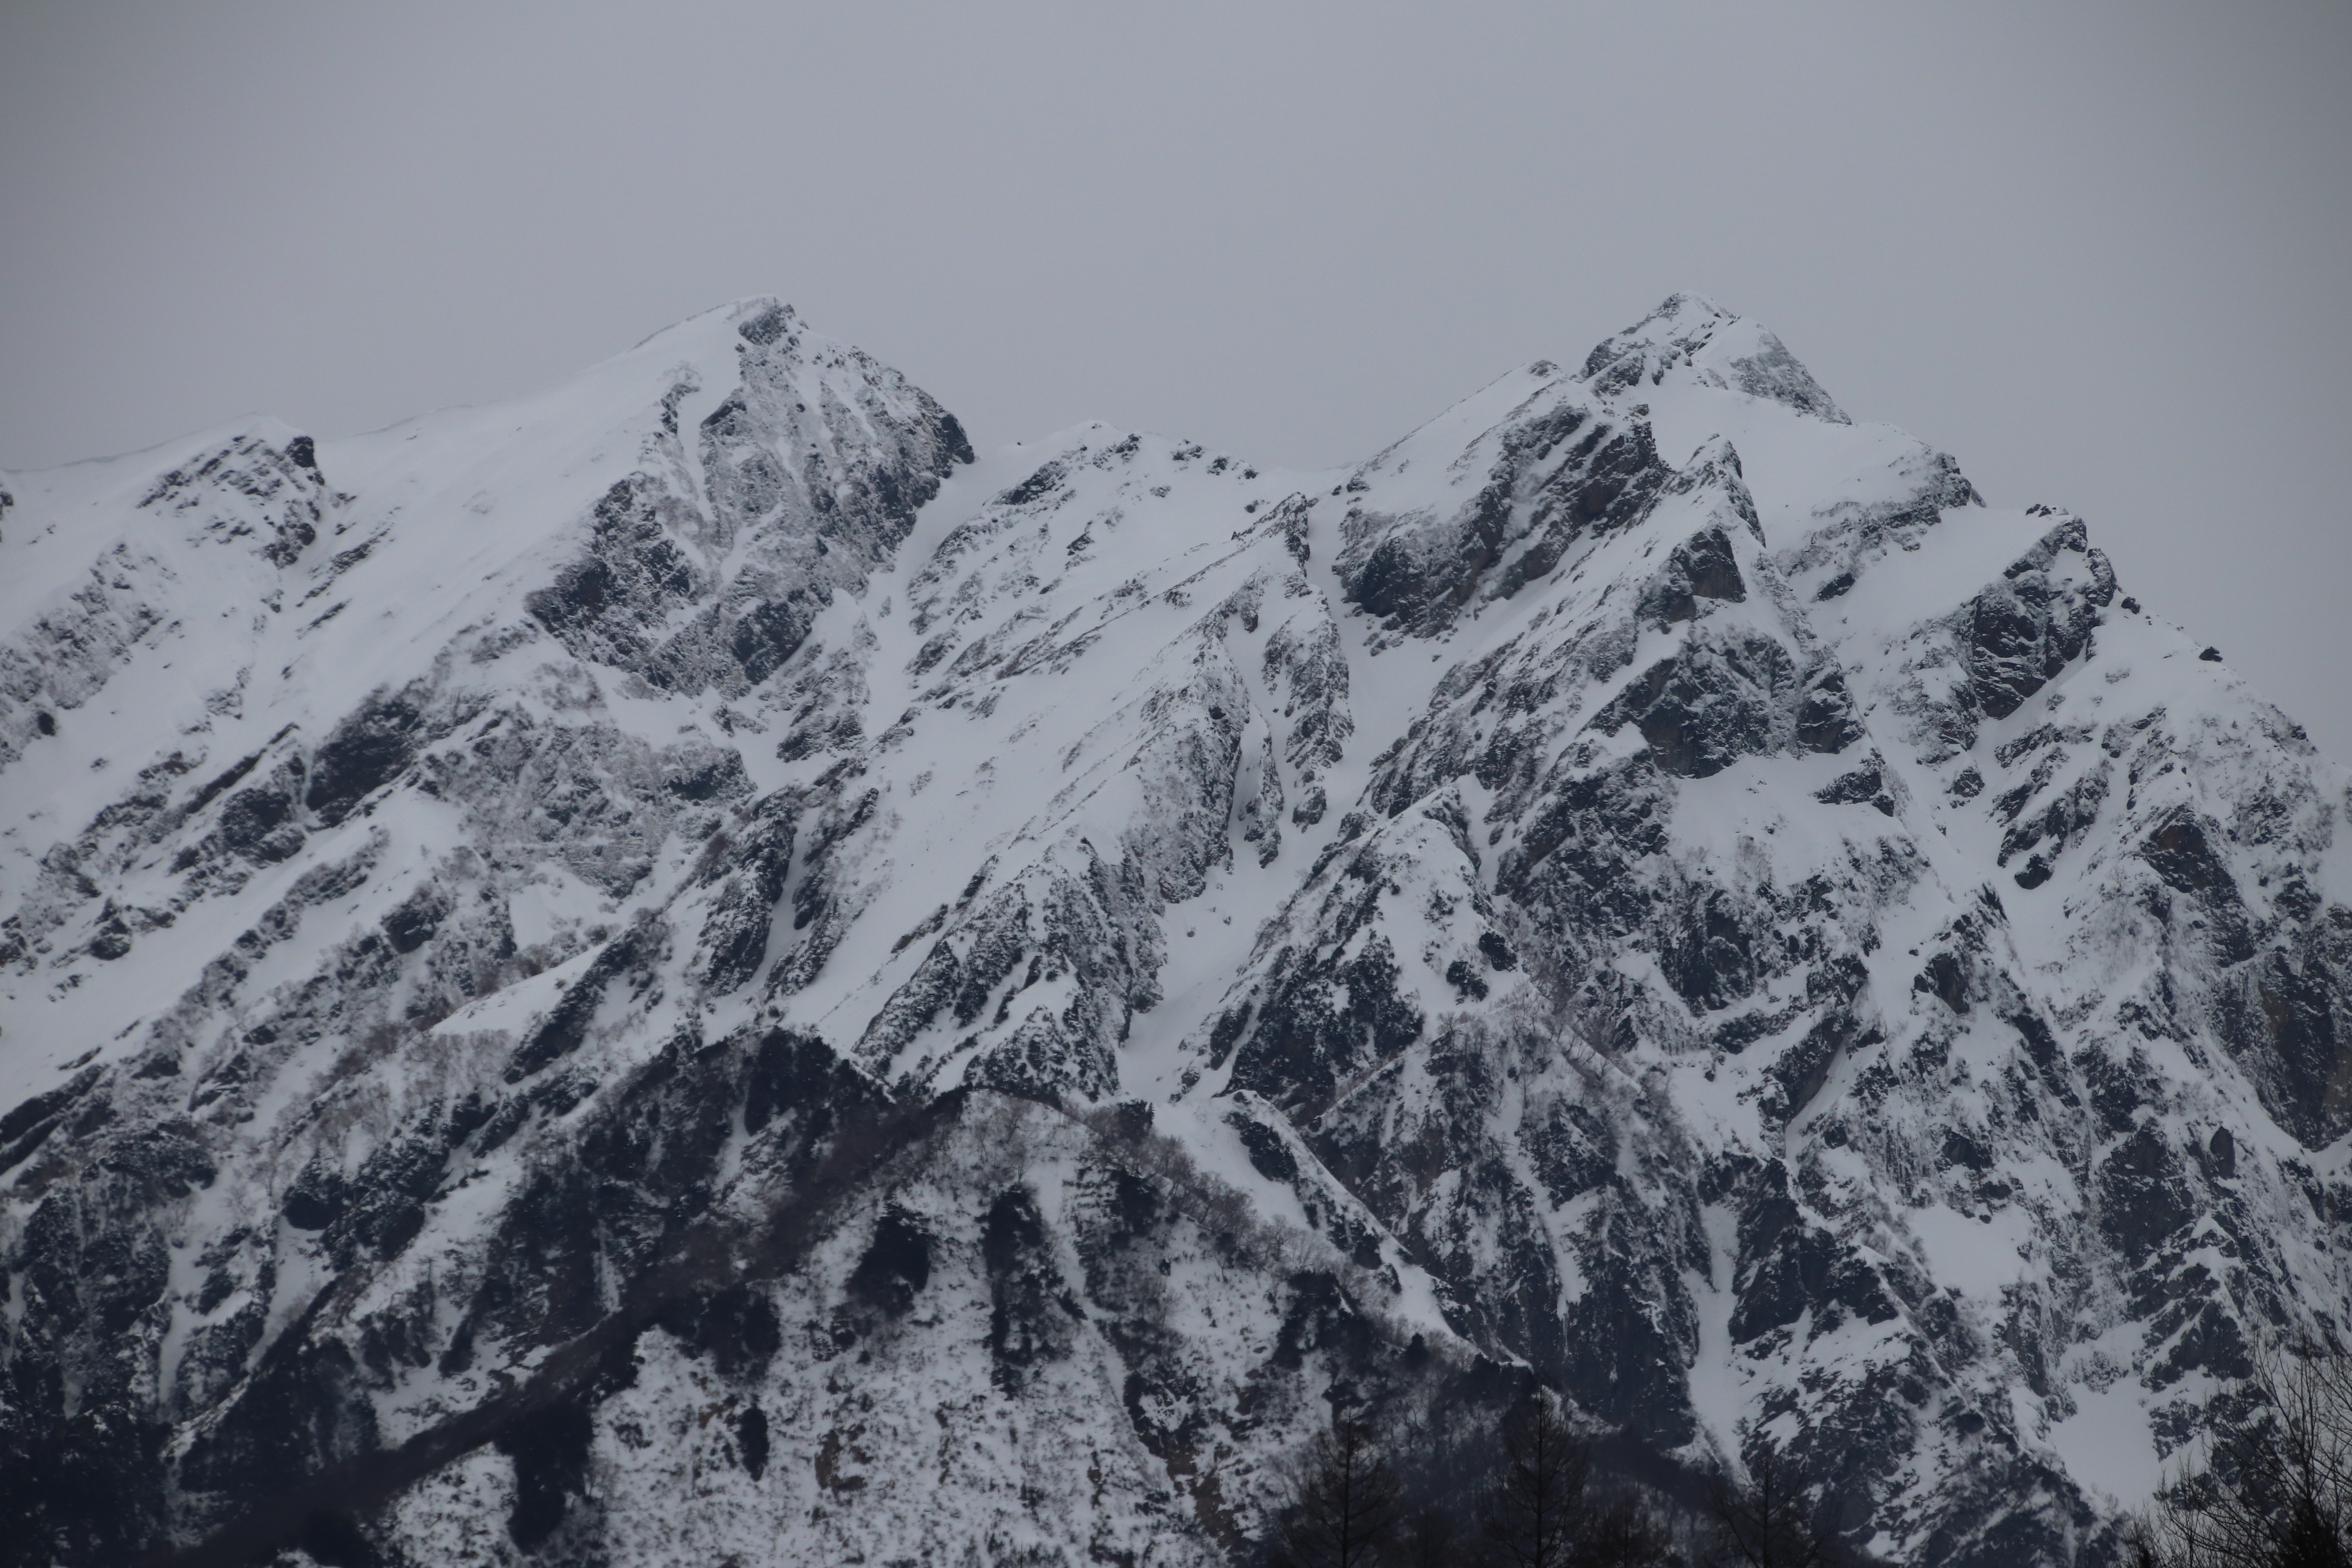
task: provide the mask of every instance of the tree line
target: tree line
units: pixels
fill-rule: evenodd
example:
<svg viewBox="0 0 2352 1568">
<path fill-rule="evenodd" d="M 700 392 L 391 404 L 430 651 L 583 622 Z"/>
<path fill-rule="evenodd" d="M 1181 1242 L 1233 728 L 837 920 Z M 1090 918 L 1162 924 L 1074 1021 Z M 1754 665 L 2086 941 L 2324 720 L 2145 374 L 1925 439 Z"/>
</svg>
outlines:
<svg viewBox="0 0 2352 1568">
<path fill-rule="evenodd" d="M 1494 1433 L 1470 1445 L 1470 1467 L 1447 1462 L 1425 1441 L 1385 1436 L 1365 1415 L 1340 1405 L 1292 1468 L 1264 1556 L 1263 1568 L 1862 1568 L 1872 1562 L 1831 1528 L 1812 1479 L 1767 1437 L 1750 1433 L 1743 1477 L 1717 1480 L 1697 1507 L 1606 1472 L 1552 1394 L 1531 1390 Z M 2214 1403 L 2211 1424 L 2144 1513 L 2088 1544 L 2083 1561 L 2125 1568 L 2352 1568 L 2352 1353 L 2306 1343 L 2257 1356 L 2252 1376 Z"/>
<path fill-rule="evenodd" d="M 1294 1463 L 1264 1568 L 1847 1568 L 1866 1563 L 1823 1525 L 1806 1479 L 1769 1440 L 1751 1443 L 1745 1478 L 1713 1486 L 1699 1510 L 1678 1506 L 1596 1466 L 1594 1445 L 1570 1424 L 1556 1397 L 1540 1389 L 1530 1392 L 1484 1447 L 1482 1476 L 1466 1488 L 1410 1442 L 1386 1437 L 1361 1414 L 1340 1407 Z"/>
</svg>

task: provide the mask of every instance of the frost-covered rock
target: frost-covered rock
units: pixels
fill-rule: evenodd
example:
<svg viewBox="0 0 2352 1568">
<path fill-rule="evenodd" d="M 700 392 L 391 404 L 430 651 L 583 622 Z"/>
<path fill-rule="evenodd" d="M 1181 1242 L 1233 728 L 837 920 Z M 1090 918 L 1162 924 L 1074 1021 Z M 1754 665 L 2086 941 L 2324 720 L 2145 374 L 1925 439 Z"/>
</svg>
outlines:
<svg viewBox="0 0 2352 1568">
<path fill-rule="evenodd" d="M 1296 474 L 1099 425 L 983 456 L 921 391 L 762 299 L 694 319 L 547 395 L 324 443 L 264 420 L 0 486 L 0 1510 L 25 1561 L 110 1563 L 176 1543 L 421 1561 L 1217 1563 L 1262 1540 L 1283 1462 L 1338 1396 L 1423 1422 L 1491 1406 L 1528 1374 L 1691 1472 L 1730 1468 L 1767 1429 L 1812 1468 L 1856 1542 L 1921 1564 L 2094 1562 L 2265 1335 L 2341 1331 L 2352 1105 L 2352 876 L 2338 843 L 2347 778 L 2220 663 L 2125 598 L 2081 518 L 1989 508 L 1947 455 L 1843 413 L 1770 332 L 1681 295 L 1584 362 L 1516 371 L 1355 468 Z"/>
</svg>

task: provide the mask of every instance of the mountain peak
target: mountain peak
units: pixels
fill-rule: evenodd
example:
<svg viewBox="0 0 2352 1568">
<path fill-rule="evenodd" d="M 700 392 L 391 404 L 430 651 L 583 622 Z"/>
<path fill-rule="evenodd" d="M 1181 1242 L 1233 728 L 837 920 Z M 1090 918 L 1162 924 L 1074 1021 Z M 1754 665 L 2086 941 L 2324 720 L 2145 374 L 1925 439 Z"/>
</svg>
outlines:
<svg viewBox="0 0 2352 1568">
<path fill-rule="evenodd" d="M 1739 321 L 1738 314 L 1726 309 L 1706 295 L 1685 290 L 1678 290 L 1672 294 L 1644 320 L 1645 323 L 1662 321 L 1693 324 Z"/>
<path fill-rule="evenodd" d="M 761 295 L 740 300 L 728 309 L 730 319 L 736 323 L 738 332 L 746 342 L 761 346 L 776 342 L 798 324 L 798 317 L 790 304 L 772 296 Z"/>
<path fill-rule="evenodd" d="M 1774 333 L 1696 293 L 1676 291 L 1640 321 L 1597 345 L 1585 361 L 1581 377 L 1604 395 L 1643 384 L 1662 385 L 1674 372 L 1685 382 L 1767 399 L 1837 425 L 1852 422 Z"/>
</svg>

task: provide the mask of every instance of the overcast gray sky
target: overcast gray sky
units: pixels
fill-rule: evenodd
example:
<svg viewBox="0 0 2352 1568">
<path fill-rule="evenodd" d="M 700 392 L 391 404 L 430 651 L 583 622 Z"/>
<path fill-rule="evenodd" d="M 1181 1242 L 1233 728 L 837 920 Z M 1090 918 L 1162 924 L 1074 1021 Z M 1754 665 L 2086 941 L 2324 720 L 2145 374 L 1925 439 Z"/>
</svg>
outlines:
<svg viewBox="0 0 2352 1568">
<path fill-rule="evenodd" d="M 2339 759 L 2352 762 L 2352 501 L 2341 476 L 2352 425 L 2352 4 L 2007 4 L 1233 5 L 215 4 L 16 0 L 0 10 L 0 466 L 22 468 L 138 447 L 251 409 L 331 436 L 551 384 L 671 321 L 739 295 L 771 291 L 914 376 L 992 444 L 1097 416 L 1285 463 L 1360 458 L 1516 363 L 1577 355 L 1678 287 L 1770 324 L 1857 416 L 1891 420 L 1952 451 L 1996 505 L 2051 501 L 2084 511 L 2131 592 L 2212 642 Z"/>
</svg>

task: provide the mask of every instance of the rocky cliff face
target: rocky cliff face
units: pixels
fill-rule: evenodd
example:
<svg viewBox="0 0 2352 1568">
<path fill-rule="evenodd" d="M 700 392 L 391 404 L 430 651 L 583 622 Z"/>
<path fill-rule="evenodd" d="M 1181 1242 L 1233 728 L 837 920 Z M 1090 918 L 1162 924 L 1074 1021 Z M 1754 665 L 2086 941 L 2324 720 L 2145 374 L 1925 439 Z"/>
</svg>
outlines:
<svg viewBox="0 0 2352 1568">
<path fill-rule="evenodd" d="M 1920 1564 L 2092 1562 L 2266 1335 L 2340 1331 L 2352 1184 L 2352 868 L 2338 840 L 2348 781 L 2217 658 L 2127 599 L 2078 517 L 1989 509 L 1949 458 L 1888 427 L 1853 422 L 1769 332 L 1682 295 L 1584 362 L 1516 371 L 1355 469 L 1297 475 L 1099 425 L 988 456 L 906 380 L 762 300 L 693 320 L 549 395 L 323 444 L 266 421 L 0 484 L 0 1513 L 10 1562 L 228 1561 L 296 1542 L 317 1561 L 1213 1563 L 1251 1552 L 1284 1458 L 1339 1394 L 1427 1419 L 1532 1373 L 1694 1474 L 1734 1468 L 1768 1434 L 1804 1458 L 1857 1543 Z"/>
</svg>

